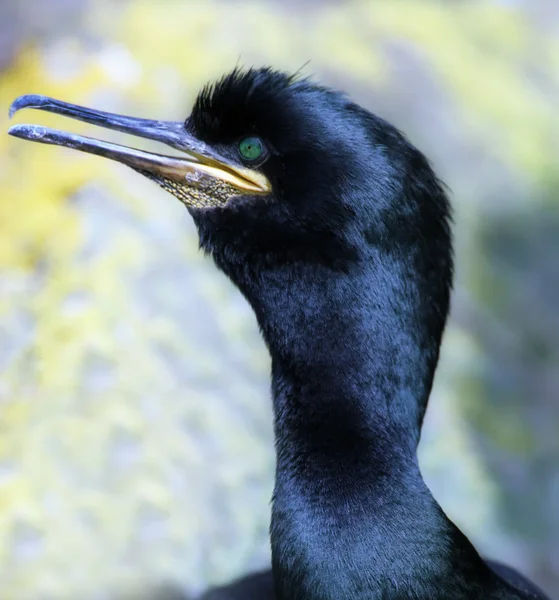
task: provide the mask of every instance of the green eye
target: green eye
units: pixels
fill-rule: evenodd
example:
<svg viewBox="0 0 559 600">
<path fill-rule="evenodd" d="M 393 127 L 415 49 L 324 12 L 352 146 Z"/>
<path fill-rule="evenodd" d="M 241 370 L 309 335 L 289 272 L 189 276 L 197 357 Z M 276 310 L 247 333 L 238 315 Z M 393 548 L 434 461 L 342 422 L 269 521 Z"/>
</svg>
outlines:
<svg viewBox="0 0 559 600">
<path fill-rule="evenodd" d="M 253 162 L 258 160 L 263 156 L 265 152 L 265 148 L 263 142 L 257 137 L 248 137 L 239 142 L 239 153 L 242 159 L 249 162 Z"/>
</svg>

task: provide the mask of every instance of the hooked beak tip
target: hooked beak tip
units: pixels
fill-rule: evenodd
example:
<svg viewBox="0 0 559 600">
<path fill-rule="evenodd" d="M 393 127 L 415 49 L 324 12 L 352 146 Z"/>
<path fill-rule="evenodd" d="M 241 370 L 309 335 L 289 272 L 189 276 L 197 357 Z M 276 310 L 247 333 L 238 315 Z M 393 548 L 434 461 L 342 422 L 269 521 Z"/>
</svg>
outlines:
<svg viewBox="0 0 559 600">
<path fill-rule="evenodd" d="M 28 94 L 26 95 L 20 96 L 14 100 L 9 109 L 9 119 L 11 119 L 15 113 L 24 108 L 39 108 L 43 107 L 49 103 L 49 98 L 45 96 L 41 95 L 33 94 Z"/>
</svg>

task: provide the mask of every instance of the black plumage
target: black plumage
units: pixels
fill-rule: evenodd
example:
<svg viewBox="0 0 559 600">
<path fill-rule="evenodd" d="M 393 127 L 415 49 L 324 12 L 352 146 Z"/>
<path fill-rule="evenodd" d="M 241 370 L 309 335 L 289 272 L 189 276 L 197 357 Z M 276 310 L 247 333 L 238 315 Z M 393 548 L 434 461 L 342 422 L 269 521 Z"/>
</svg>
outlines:
<svg viewBox="0 0 559 600">
<path fill-rule="evenodd" d="M 246 132 L 257 132 L 274 150 L 262 167 L 274 190 L 272 202 L 245 203 L 242 198 L 223 211 L 194 214 L 202 246 L 245 295 L 253 307 L 271 355 L 277 462 L 271 529 L 274 579 L 277 599 L 468 598 L 535 598 L 544 596 L 511 570 L 488 567 L 465 537 L 444 514 L 423 482 L 417 462 L 416 450 L 448 311 L 453 271 L 448 199 L 425 157 L 390 125 L 337 93 L 275 73 L 259 71 L 229 76 L 200 97 L 186 126 L 199 138 L 227 145 Z M 496 569 L 518 588 L 495 575 Z"/>
<path fill-rule="evenodd" d="M 177 165 L 124 156 L 119 150 L 93 149 L 89 141 L 71 145 L 125 162 L 171 191 L 187 205 L 198 228 L 200 245 L 240 290 L 252 306 L 272 359 L 272 385 L 276 447 L 276 479 L 272 505 L 271 534 L 273 576 L 262 574 L 209 594 L 208 600 L 253 598 L 285 600 L 486 599 L 491 600 L 545 598 L 512 570 L 486 563 L 435 501 L 420 475 L 416 452 L 448 312 L 453 270 L 449 201 L 426 158 L 392 126 L 335 91 L 268 69 L 235 71 L 201 93 L 184 127 L 103 115 L 47 99 L 21 100 L 15 107 L 32 106 L 66 114 L 166 142 L 219 169 L 220 193 L 214 194 L 209 172 L 192 163 Z M 38 141 L 68 145 L 66 138 L 42 132 Z M 198 179 L 178 179 L 178 175 L 196 170 Z M 21 127 L 12 133 L 32 139 Z"/>
</svg>

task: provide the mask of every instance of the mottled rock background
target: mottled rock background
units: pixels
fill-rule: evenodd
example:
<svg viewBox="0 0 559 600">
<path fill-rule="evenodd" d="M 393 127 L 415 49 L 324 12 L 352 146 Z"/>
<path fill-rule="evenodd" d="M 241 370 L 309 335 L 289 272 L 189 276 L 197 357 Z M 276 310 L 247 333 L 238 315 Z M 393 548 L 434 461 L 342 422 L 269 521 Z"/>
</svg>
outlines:
<svg viewBox="0 0 559 600">
<path fill-rule="evenodd" d="M 170 196 L 123 167 L 93 157 L 22 142 L 6 136 L 8 103 L 21 93 L 42 93 L 103 109 L 165 119 L 184 119 L 199 86 L 237 64 L 272 64 L 294 71 L 310 59 L 304 71 L 348 91 L 361 103 L 398 125 L 429 155 L 451 190 L 456 211 L 458 274 L 453 312 L 421 447 L 423 471 L 441 504 L 485 553 L 515 564 L 559 598 L 559 5 L 556 0 L 317 2 L 102 0 L 0 0 L 0 446 L 0 597 L 4 600 L 159 598 L 164 588 L 192 593 L 268 562 L 267 526 L 273 471 L 271 416 L 268 395 L 268 359 L 251 312 L 238 293 L 197 250 L 196 234 L 185 210 Z M 28 110 L 15 118 L 91 132 L 94 128 Z"/>
</svg>

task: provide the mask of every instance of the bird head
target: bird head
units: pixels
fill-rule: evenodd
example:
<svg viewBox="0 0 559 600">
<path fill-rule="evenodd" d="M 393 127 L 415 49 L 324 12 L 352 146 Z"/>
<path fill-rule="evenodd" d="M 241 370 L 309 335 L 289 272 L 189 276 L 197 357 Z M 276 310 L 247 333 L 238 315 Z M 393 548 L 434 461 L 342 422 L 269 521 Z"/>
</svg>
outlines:
<svg viewBox="0 0 559 600">
<path fill-rule="evenodd" d="M 236 70 L 201 90 L 186 121 L 176 122 L 140 119 L 84 108 L 42 96 L 22 96 L 13 103 L 11 113 L 28 107 L 61 114 L 106 128 L 161 142 L 179 151 L 171 157 L 34 125 L 14 125 L 8 133 L 31 141 L 64 146 L 106 157 L 128 165 L 173 194 L 190 210 L 198 228 L 201 245 L 244 292 L 266 270 L 293 265 L 317 266 L 336 273 L 362 270 L 365 263 L 376 265 L 377 273 L 399 262 L 405 266 L 396 276 L 409 279 L 408 291 L 432 305 L 427 312 L 438 317 L 443 326 L 447 311 L 452 269 L 448 200 L 424 156 L 393 127 L 339 93 L 302 78 L 267 69 Z M 390 284 L 385 276 L 378 284 L 386 287 Z"/>
</svg>

